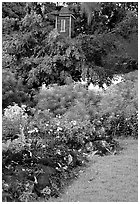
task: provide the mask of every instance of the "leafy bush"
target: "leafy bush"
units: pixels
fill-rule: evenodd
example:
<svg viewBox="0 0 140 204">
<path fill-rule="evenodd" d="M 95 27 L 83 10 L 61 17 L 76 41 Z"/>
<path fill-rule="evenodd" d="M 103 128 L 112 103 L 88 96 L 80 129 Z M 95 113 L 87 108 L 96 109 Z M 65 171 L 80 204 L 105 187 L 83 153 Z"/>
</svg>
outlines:
<svg viewBox="0 0 140 204">
<path fill-rule="evenodd" d="M 31 119 L 26 127 L 24 127 L 24 132 L 21 133 L 17 139 L 3 143 L 3 200 L 7 201 L 11 199 L 13 201 L 35 201 L 42 197 L 47 200 L 51 196 L 58 196 L 66 181 L 73 178 L 77 175 L 78 166 L 85 165 L 87 160 L 86 155 L 93 150 L 95 150 L 97 154 L 103 155 L 108 154 L 115 154 L 118 147 L 118 145 L 115 141 L 108 137 L 106 137 L 104 129 L 99 125 L 100 121 L 94 121 L 92 125 L 88 118 L 84 115 L 85 111 L 81 109 L 81 104 L 77 103 L 75 107 L 71 107 L 75 112 L 78 106 L 79 108 L 75 114 L 71 116 L 70 110 L 61 116 L 57 115 L 53 117 L 49 110 L 39 111 Z M 17 111 L 12 111 L 13 109 L 9 108 L 6 112 L 5 118 L 11 111 L 12 113 L 9 120 L 11 121 L 15 115 L 22 116 L 23 111 L 19 107 L 15 106 Z M 8 179 L 12 173 L 12 179 Z M 13 186 L 13 178 L 15 184 Z"/>
<path fill-rule="evenodd" d="M 128 137 L 131 136 L 135 138 L 139 137 L 138 136 L 138 78 L 137 71 L 135 71 L 124 76 L 124 81 L 116 85 L 112 85 L 111 87 L 106 90 L 100 102 L 100 109 L 99 113 L 100 117 L 103 117 L 107 123 L 105 124 L 108 134 L 116 136 L 124 136 Z"/>
<path fill-rule="evenodd" d="M 2 95 L 3 93 L 2 101 L 2 105 L 4 110 L 8 105 L 13 105 L 13 103 L 16 103 L 20 105 L 23 103 L 24 103 L 28 104 L 30 101 L 30 96 L 27 92 L 27 87 L 22 84 L 22 80 L 19 79 L 19 80 L 16 79 L 15 74 L 8 70 L 3 70 L 2 85 Z"/>
<path fill-rule="evenodd" d="M 70 112 L 69 108 L 74 108 L 76 111 L 76 107 L 74 106 L 77 106 L 81 104 L 83 111 L 88 111 L 88 108 L 86 108 L 92 104 L 95 108 L 100 99 L 100 96 L 93 92 L 91 92 L 84 88 L 82 85 L 78 84 L 75 85 L 73 84 L 70 85 L 60 86 L 56 86 L 49 88 L 45 90 L 40 90 L 40 92 L 38 96 L 37 95 L 38 100 L 37 109 L 44 110 L 49 109 L 54 115 L 58 115 L 58 114 L 62 115 L 66 113 L 69 109 Z"/>
<path fill-rule="evenodd" d="M 4 34 L 10 34 L 11 32 L 19 29 L 19 20 L 17 18 L 13 18 L 5 17 L 7 18 L 3 18 L 3 23 L 2 21 L 3 29 L 2 30 Z"/>
<path fill-rule="evenodd" d="M 29 115 L 25 114 L 25 111 L 24 106 L 20 107 L 16 104 L 13 106 L 9 106 L 4 110 L 4 114 L 2 118 L 2 127 L 3 133 L 2 131 L 3 136 L 3 140 L 13 139 L 16 135 L 21 133 L 21 129 L 24 128 L 27 123 L 28 116 Z"/>
</svg>

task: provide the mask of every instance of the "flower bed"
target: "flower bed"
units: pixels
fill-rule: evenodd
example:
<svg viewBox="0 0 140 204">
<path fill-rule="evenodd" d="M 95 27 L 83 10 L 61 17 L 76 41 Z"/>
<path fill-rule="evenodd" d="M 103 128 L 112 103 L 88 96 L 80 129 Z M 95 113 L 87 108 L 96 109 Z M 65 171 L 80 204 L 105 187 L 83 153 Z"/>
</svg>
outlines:
<svg viewBox="0 0 140 204">
<path fill-rule="evenodd" d="M 36 201 L 43 198 L 47 200 L 51 196 L 58 196 L 60 192 L 63 189 L 65 182 L 79 175 L 76 168 L 87 164 L 87 155 L 93 151 L 97 154 L 102 155 L 111 154 L 115 154 L 117 149 L 119 146 L 117 142 L 110 137 L 107 137 L 103 128 L 102 129 L 99 121 L 94 121 L 94 125 L 87 121 L 73 120 L 73 121 L 66 119 L 66 117 L 57 116 L 57 117 L 40 121 L 40 124 L 35 117 L 31 121 L 28 117 L 28 125 L 22 127 L 25 129 L 21 131 L 18 138 L 14 139 L 7 138 L 3 144 L 3 163 L 2 167 L 3 171 L 3 201 Z M 21 117 L 24 114 L 20 112 Z M 24 124 L 22 120 L 21 125 Z"/>
<path fill-rule="evenodd" d="M 112 92 L 112 88 L 103 94 L 98 96 L 94 92 L 88 91 L 81 87 L 72 88 L 72 86 L 58 87 L 55 88 L 53 94 L 48 91 L 44 92 L 39 98 L 38 104 L 31 117 L 27 114 L 25 106 L 19 107 L 18 105 L 10 106 L 4 111 L 3 120 L 3 141 L 2 164 L 2 173 L 3 201 L 20 201 L 25 202 L 47 200 L 52 196 L 56 196 L 57 197 L 68 181 L 76 177 L 77 177 L 79 169 L 86 165 L 88 161 L 88 155 L 95 154 L 102 156 L 109 154 L 118 154 L 121 148 L 115 138 L 121 136 L 137 138 L 138 124 L 138 116 L 136 95 L 131 93 L 130 89 L 120 89 L 126 85 L 123 84 Z M 136 89 L 135 83 L 131 83 L 134 93 Z M 56 102 L 52 105 L 52 99 Z M 131 85 L 129 81 L 127 85 Z M 69 99 L 69 104 L 67 103 Z"/>
</svg>

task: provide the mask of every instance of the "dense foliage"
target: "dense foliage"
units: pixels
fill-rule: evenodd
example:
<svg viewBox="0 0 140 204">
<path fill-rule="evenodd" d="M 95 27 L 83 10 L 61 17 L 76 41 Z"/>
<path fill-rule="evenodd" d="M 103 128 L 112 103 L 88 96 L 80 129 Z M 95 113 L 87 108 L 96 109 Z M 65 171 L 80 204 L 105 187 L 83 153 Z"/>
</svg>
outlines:
<svg viewBox="0 0 140 204">
<path fill-rule="evenodd" d="M 117 73 L 125 73 L 137 69 L 137 61 L 125 48 L 124 44 L 129 42 L 120 41 L 126 38 L 128 41 L 131 34 L 137 34 L 138 20 L 137 7 L 137 3 L 102 3 L 96 7 L 96 4 L 90 5 L 87 3 L 69 3 L 69 6 L 73 11 L 76 17 L 75 28 L 75 38 L 71 39 L 64 39 L 58 35 L 57 31 L 53 30 L 55 23 L 54 16 L 50 13 L 55 10 L 60 10 L 61 6 L 57 6 L 53 3 L 48 2 L 44 3 L 30 2 L 32 3 L 11 3 L 5 2 L 3 6 L 3 70 L 11 69 L 9 71 L 14 73 L 17 83 L 21 83 L 24 91 L 29 97 L 33 101 L 34 96 L 44 81 L 46 85 L 56 83 L 60 85 L 66 84 L 67 77 L 71 77 L 74 81 L 87 78 L 89 82 L 91 81 L 101 86 L 105 83 L 110 84 L 113 75 Z M 89 23 L 89 26 L 87 22 L 87 11 L 91 12 Z M 3 109 L 7 106 L 3 100 Z M 25 97 L 24 100 L 28 102 L 27 97 Z M 134 53 L 136 49 L 134 45 Z M 18 98 L 15 94 L 14 98 Z"/>
<path fill-rule="evenodd" d="M 58 196 L 61 191 L 71 178 L 78 177 L 78 172 L 83 166 L 87 164 L 90 154 L 97 154 L 101 156 L 120 153 L 120 147 L 116 139 L 118 137 L 129 137 L 138 138 L 138 72 L 137 51 L 136 53 L 138 26 L 138 4 L 134 2 L 108 3 L 85 3 L 67 3 L 74 14 L 76 18 L 75 25 L 75 37 L 71 39 L 62 37 L 54 28 L 55 23 L 55 19 L 51 12 L 55 10 L 59 10 L 62 8 L 58 4 L 46 2 L 42 3 L 33 2 L 27 3 L 7 2 L 3 2 L 2 6 L 3 28 L 2 32 L 3 36 L 2 76 L 2 92 L 3 96 L 2 101 L 3 110 L 2 121 L 2 191 L 3 201 L 18 201 L 23 202 L 48 200 L 52 196 Z M 86 86 L 91 82 L 102 87 L 104 83 L 110 86 L 106 89 L 99 92 L 92 90 L 88 90 Z M 115 74 L 121 74 L 123 77 L 123 81 L 116 85 L 111 85 L 111 80 Z M 87 79 L 87 85 L 83 85 L 78 82 L 82 79 Z M 136 46 L 133 42 L 132 38 L 134 35 Z"/>
<path fill-rule="evenodd" d="M 97 2 L 99 3 L 93 2 L 85 2 L 81 3 L 77 2 L 67 2 L 70 8 L 73 12 L 76 17 L 75 28 L 75 36 L 82 33 L 82 34 L 86 34 L 105 33 L 109 32 L 117 28 L 119 23 L 124 21 L 125 18 L 130 11 L 131 14 L 131 11 L 138 15 L 138 6 L 137 2 Z"/>
<path fill-rule="evenodd" d="M 63 117 L 57 116 L 48 120 L 48 114 L 45 113 L 50 111 L 45 110 L 44 115 L 40 112 L 34 116 L 34 117 L 25 128 L 25 124 L 21 121 L 20 134 L 16 138 L 11 137 L 10 139 L 4 135 L 6 140 L 3 144 L 3 201 L 36 201 L 43 198 L 47 199 L 51 196 L 58 196 L 65 183 L 70 179 L 77 176 L 78 171 L 74 168 L 85 165 L 87 160 L 86 154 L 94 150 L 98 155 L 115 154 L 119 148 L 118 143 L 111 138 L 104 135 L 104 130 L 98 125 L 98 121 L 95 122 L 95 125 L 91 125 L 89 121 L 74 120 L 73 121 L 69 120 L 69 114 Z M 7 113 L 12 112 L 11 108 L 15 110 L 18 108 L 9 107 L 6 111 L 5 116 L 8 121 Z M 8 122 L 4 120 L 3 125 L 9 126 Z M 16 112 L 17 117 L 23 113 L 21 113 Z M 11 134 L 15 135 L 16 132 L 12 132 Z M 10 118 L 11 123 L 14 118 Z M 14 120 L 15 124 L 19 121 Z M 15 131 L 18 126 L 15 125 Z M 22 131 L 24 126 L 24 132 Z M 12 184 L 14 179 L 14 185 Z"/>
<path fill-rule="evenodd" d="M 47 199 L 51 196 L 58 196 L 61 191 L 68 180 L 78 176 L 78 169 L 87 164 L 88 157 L 92 152 L 101 156 L 108 154 L 115 154 L 119 152 L 121 146 L 115 141 L 116 137 L 132 137 L 136 139 L 138 137 L 137 80 L 137 72 L 132 72 L 124 77 L 124 81 L 117 85 L 112 85 L 105 91 L 99 93 L 87 90 L 81 85 L 68 85 L 60 87 L 56 86 L 40 91 L 36 108 L 27 111 L 27 106 L 18 107 L 16 104 L 5 109 L 3 117 L 3 201 L 37 201 Z"/>
<path fill-rule="evenodd" d="M 106 92 L 100 102 L 100 113 L 103 117 L 104 119 L 103 120 L 108 130 L 107 129 L 107 134 L 122 137 L 127 136 L 125 137 L 131 136 L 135 138 L 139 137 L 138 136 L 138 86 L 138 73 L 136 72 L 131 72 L 125 76 L 124 81 L 117 85 L 112 86 L 106 90 Z"/>
</svg>

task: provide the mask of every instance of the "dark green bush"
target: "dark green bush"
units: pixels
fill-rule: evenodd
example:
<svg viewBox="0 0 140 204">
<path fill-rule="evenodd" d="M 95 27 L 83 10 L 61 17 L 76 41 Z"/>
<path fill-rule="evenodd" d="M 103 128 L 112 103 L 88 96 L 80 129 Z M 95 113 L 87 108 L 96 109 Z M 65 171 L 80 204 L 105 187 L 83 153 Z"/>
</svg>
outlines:
<svg viewBox="0 0 140 204">
<path fill-rule="evenodd" d="M 3 70 L 2 85 L 2 107 L 3 109 L 10 105 L 13 105 L 13 103 L 16 103 L 20 105 L 22 104 L 26 104 L 30 103 L 30 96 L 27 92 L 27 87 L 22 85 L 22 80 L 18 79 L 16 79 L 15 74 L 9 70 Z"/>
</svg>

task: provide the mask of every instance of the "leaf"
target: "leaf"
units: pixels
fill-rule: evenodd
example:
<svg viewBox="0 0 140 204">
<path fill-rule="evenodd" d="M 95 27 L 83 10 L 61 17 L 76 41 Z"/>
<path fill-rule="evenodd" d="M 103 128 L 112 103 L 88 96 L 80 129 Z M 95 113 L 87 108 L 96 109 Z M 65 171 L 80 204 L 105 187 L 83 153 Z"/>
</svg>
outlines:
<svg viewBox="0 0 140 204">
<path fill-rule="evenodd" d="M 7 151 L 11 143 L 11 140 L 7 140 L 6 143 L 2 143 L 2 151 Z"/>
<path fill-rule="evenodd" d="M 67 48 L 66 53 L 67 57 L 70 57 L 71 49 L 69 46 L 68 49 Z"/>
</svg>

